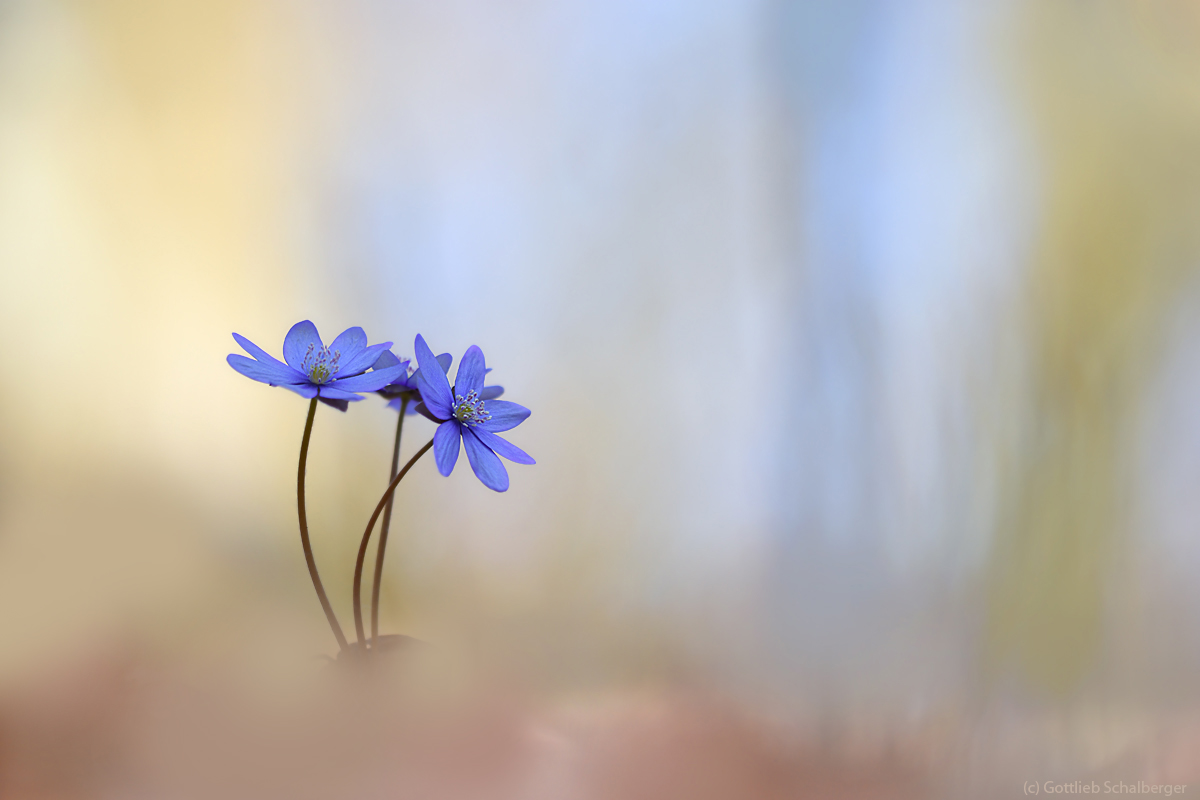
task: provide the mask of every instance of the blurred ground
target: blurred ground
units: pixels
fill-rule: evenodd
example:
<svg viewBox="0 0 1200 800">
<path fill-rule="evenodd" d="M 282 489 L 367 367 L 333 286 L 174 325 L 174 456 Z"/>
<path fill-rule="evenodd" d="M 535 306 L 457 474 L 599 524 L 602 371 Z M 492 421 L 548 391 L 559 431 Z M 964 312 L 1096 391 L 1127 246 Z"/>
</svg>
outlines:
<svg viewBox="0 0 1200 800">
<path fill-rule="evenodd" d="M 183 665 L 128 642 L 77 656 L 8 690 L 0 701 L 0 796 L 7 798 L 377 797 L 512 798 L 889 798 L 1012 797 L 1026 782 L 1116 781 L 1179 785 L 1200 782 L 1200 708 L 1149 717 L 1137 710 L 1078 706 L 1067 711 L 993 706 L 970 716 L 959 710 L 900 726 L 864 713 L 861 718 L 780 716 L 755 711 L 701 686 L 683 684 L 547 696 L 513 673 L 428 643 L 378 664 L 307 659 L 287 664 L 277 636 L 272 642 Z"/>
</svg>

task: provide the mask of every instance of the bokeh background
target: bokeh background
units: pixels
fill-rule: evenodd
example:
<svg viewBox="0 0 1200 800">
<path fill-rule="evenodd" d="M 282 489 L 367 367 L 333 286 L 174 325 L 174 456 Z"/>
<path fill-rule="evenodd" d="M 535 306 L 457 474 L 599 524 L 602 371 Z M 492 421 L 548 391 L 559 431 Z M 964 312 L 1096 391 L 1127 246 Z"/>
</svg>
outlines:
<svg viewBox="0 0 1200 800">
<path fill-rule="evenodd" d="M 291 323 L 312 318 L 327 339 L 354 324 L 408 356 L 418 331 L 441 353 L 480 344 L 510 398 L 534 410 L 510 438 L 539 459 L 536 467 L 513 466 L 508 494 L 489 493 L 462 464 L 449 480 L 424 463 L 402 484 L 386 575 L 384 629 L 452 642 L 514 676 L 545 706 L 617 697 L 628 707 L 653 707 L 685 686 L 795 735 L 809 749 L 868 765 L 898 760 L 956 796 L 1013 796 L 1025 781 L 1103 777 L 1200 784 L 1200 2 L 688 1 L 0 0 L 0 560 L 0 698 L 101 651 L 147 647 L 167 663 L 204 661 L 289 624 L 301 653 L 333 652 L 295 540 L 293 469 L 306 407 L 297 396 L 245 380 L 225 364 L 235 330 L 276 354 Z M 371 397 L 345 414 L 319 409 L 310 461 L 310 509 L 318 562 L 345 626 L 358 533 L 385 483 L 395 416 Z M 406 454 L 433 433 L 419 418 L 406 429 Z"/>
</svg>

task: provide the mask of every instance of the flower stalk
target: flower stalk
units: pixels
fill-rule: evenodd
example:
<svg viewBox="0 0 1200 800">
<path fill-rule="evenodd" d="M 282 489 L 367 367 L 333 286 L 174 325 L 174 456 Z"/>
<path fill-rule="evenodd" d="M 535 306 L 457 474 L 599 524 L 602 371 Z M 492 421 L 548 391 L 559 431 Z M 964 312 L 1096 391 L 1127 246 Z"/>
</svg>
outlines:
<svg viewBox="0 0 1200 800">
<path fill-rule="evenodd" d="M 311 546 L 307 521 L 305 495 L 306 462 L 318 398 L 312 397 L 310 404 L 301 445 L 298 470 L 297 491 L 298 518 L 302 545 L 309 572 L 320 603 L 341 650 L 348 649 L 348 643 L 339 624 L 321 581 Z"/>
<path fill-rule="evenodd" d="M 388 499 L 383 514 L 374 569 L 371 605 L 371 641 L 378 640 L 379 606 L 383 565 L 395 497 L 393 493 Z M 395 478 L 398 467 L 403 426 L 410 400 L 407 396 L 402 398 L 397 425 L 389 477 L 389 481 Z"/>
<path fill-rule="evenodd" d="M 499 398 L 504 392 L 502 385 L 483 386 L 488 369 L 481 348 L 473 345 L 463 354 L 453 387 L 447 375 L 454 358 L 448 353 L 435 356 L 419 333 L 413 341 L 418 368 L 412 371 L 410 359 L 400 360 L 390 350 L 391 342 L 370 345 L 364 329 L 351 326 L 325 345 L 312 321 L 304 320 L 293 325 L 284 337 L 282 362 L 242 335 L 233 332 L 234 339 L 248 355 L 229 354 L 226 361 L 235 371 L 255 381 L 287 389 L 310 401 L 300 450 L 297 477 L 297 510 L 301 541 L 309 574 L 323 611 L 342 653 L 374 651 L 379 643 L 379 608 L 384 559 L 394 508 L 394 493 L 400 481 L 424 454 L 432 449 L 439 473 L 449 477 L 463 446 L 473 472 L 487 488 L 504 493 L 509 487 L 509 476 L 500 458 L 519 464 L 534 464 L 534 459 L 498 434 L 515 428 L 531 415 L 528 408 Z M 352 645 L 347 641 L 321 580 L 312 549 L 307 519 L 305 487 L 308 452 L 318 401 L 344 412 L 365 393 L 378 393 L 399 411 L 391 463 L 389 484 L 369 520 L 358 550 L 353 582 L 353 611 L 357 641 Z M 433 437 L 398 471 L 404 420 L 412 412 L 439 424 Z M 367 640 L 363 619 L 362 578 L 370 538 L 381 513 L 383 517 L 375 560 L 371 602 L 371 635 Z"/>
<path fill-rule="evenodd" d="M 361 581 L 367 548 L 375 524 L 392 497 L 399 483 L 420 458 L 433 447 L 434 443 L 432 439 L 417 451 L 391 481 L 377 505 L 368 522 L 361 541 L 354 575 L 353 600 L 356 632 L 358 640 L 357 645 L 361 650 L 365 650 L 366 645 L 361 603 Z"/>
</svg>

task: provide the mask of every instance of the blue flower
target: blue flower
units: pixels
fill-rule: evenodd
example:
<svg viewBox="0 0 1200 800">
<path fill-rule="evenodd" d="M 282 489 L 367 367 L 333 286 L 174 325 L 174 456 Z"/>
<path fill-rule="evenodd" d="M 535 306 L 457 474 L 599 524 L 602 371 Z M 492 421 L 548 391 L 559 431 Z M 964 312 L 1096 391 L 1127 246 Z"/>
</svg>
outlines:
<svg viewBox="0 0 1200 800">
<path fill-rule="evenodd" d="M 226 358 L 230 366 L 243 375 L 273 386 L 282 386 L 308 399 L 316 397 L 330 405 L 345 411 L 349 402 L 361 400 L 360 393 L 376 391 L 401 375 L 406 369 L 398 365 L 366 372 L 390 346 L 391 342 L 368 346 L 366 333 L 359 327 L 349 328 L 334 339 L 328 346 L 324 345 L 313 323 L 307 320 L 295 324 L 286 335 L 283 346 L 285 363 L 279 361 L 239 334 L 233 333 L 234 338 L 254 359 L 233 353 Z"/>
<path fill-rule="evenodd" d="M 405 399 L 409 401 L 406 412 L 409 416 L 418 413 L 418 404 L 421 399 L 418 386 L 420 369 L 413 370 L 409 359 L 399 359 L 389 350 L 385 350 L 379 357 L 374 366 L 376 370 L 397 365 L 403 365 L 405 370 L 400 377 L 376 392 L 389 400 L 387 406 L 400 412 Z M 484 387 L 480 392 L 480 399 L 487 400 L 498 398 L 504 393 L 504 387 L 496 385 Z M 451 354 L 444 353 L 435 357 L 443 372 L 447 374 L 453 360 Z M 490 368 L 485 372 L 491 372 Z"/>
<path fill-rule="evenodd" d="M 409 401 L 406 414 L 416 414 L 416 406 L 420 399 L 417 382 L 420 369 L 412 370 L 410 359 L 399 359 L 388 349 L 380 354 L 374 369 L 385 368 L 400 365 L 404 368 L 400 375 L 376 393 L 389 400 L 388 406 L 398 411 L 402 408 L 405 400 Z M 447 372 L 452 362 L 452 356 L 448 353 L 439 355 L 436 359 L 444 373 Z"/>
<path fill-rule="evenodd" d="M 444 476 L 450 476 L 458 457 L 460 438 L 474 472 L 484 485 L 498 492 L 506 491 L 509 485 L 508 474 L 498 455 L 519 464 L 535 464 L 534 458 L 495 434 L 517 427 L 531 414 L 530 410 L 515 403 L 485 398 L 483 385 L 486 369 L 484 355 L 478 346 L 471 346 L 461 359 L 453 390 L 422 336 L 418 335 L 415 342 L 415 352 L 420 368 L 417 384 L 423 402 L 419 412 L 440 423 L 433 438 L 434 453 L 439 472 Z"/>
</svg>

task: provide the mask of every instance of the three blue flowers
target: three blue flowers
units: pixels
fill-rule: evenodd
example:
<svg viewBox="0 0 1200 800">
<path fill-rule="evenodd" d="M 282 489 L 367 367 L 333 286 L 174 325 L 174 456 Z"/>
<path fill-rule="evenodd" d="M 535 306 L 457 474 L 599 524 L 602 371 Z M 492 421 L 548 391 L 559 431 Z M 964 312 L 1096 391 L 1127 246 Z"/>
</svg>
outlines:
<svg viewBox="0 0 1200 800">
<path fill-rule="evenodd" d="M 360 401 L 365 393 L 376 392 L 388 399 L 391 407 L 421 414 L 439 424 L 432 443 L 438 470 L 444 476 L 450 475 L 458 458 L 460 440 L 473 471 L 484 485 L 500 493 L 508 490 L 509 476 L 499 456 L 518 464 L 535 464 L 531 456 L 496 434 L 515 428 L 530 416 L 530 410 L 518 404 L 495 399 L 505 391 L 500 386 L 483 386 L 487 369 L 481 348 L 472 345 L 461 358 L 453 387 L 446 376 L 453 359 L 448 353 L 435 357 L 421 335 L 416 336 L 414 347 L 418 368 L 413 372 L 410 360 L 397 358 L 391 351 L 392 342 L 370 345 L 362 328 L 350 327 L 325 346 L 314 324 L 306 320 L 295 324 L 284 338 L 282 363 L 236 332 L 234 338 L 253 358 L 233 353 L 226 358 L 232 369 L 251 379 L 290 390 L 307 399 L 315 399 L 344 411 L 350 402 Z"/>
</svg>

